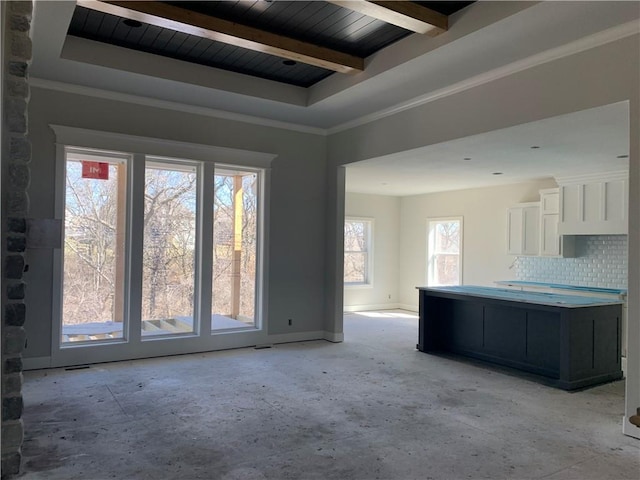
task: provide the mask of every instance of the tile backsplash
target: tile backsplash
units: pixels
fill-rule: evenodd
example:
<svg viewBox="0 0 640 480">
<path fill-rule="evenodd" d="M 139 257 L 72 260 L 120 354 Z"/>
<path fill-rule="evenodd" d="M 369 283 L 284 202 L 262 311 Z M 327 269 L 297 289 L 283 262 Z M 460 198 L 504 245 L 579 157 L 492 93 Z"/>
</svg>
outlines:
<svg viewBox="0 0 640 480">
<path fill-rule="evenodd" d="M 575 236 L 576 258 L 518 257 L 513 268 L 517 280 L 555 283 L 573 285 L 612 288 L 627 288 L 627 235 L 593 235 L 589 236 Z"/>
</svg>

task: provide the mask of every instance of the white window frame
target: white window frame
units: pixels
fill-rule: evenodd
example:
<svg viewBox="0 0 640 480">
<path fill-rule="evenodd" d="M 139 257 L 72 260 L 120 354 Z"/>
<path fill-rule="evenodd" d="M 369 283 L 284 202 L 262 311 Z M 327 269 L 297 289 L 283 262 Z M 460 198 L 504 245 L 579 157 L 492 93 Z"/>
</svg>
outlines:
<svg viewBox="0 0 640 480">
<path fill-rule="evenodd" d="M 197 225 L 200 263 L 196 266 L 200 292 L 211 292 L 211 275 L 207 273 L 207 265 L 211 265 L 212 216 L 207 214 L 209 202 L 213 200 L 213 177 L 216 168 L 234 167 L 258 172 L 260 198 L 258 239 L 259 249 L 256 268 L 257 283 L 255 328 L 212 331 L 210 316 L 210 303 L 204 294 L 198 298 L 199 306 L 195 312 L 200 318 L 199 330 L 192 334 L 154 339 L 142 339 L 140 329 L 140 299 L 133 295 L 127 296 L 128 334 L 121 340 L 62 346 L 61 337 L 63 251 L 57 248 L 54 254 L 54 277 L 52 319 L 51 357 L 48 364 L 42 363 L 42 367 L 54 367 L 226 349 L 271 343 L 268 331 L 268 260 L 263 253 L 268 251 L 270 163 L 277 155 L 220 147 L 56 125 L 50 125 L 56 136 L 56 219 L 64 219 L 66 149 L 109 151 L 127 155 L 131 158 L 127 171 L 128 224 L 141 221 L 143 215 L 144 177 L 146 161 L 160 160 L 197 164 L 201 177 L 198 188 L 201 199 Z M 142 231 L 132 229 L 127 233 L 128 258 L 141 257 Z M 134 291 L 142 282 L 141 263 L 128 260 L 127 291 Z"/>
<path fill-rule="evenodd" d="M 191 336 L 198 337 L 201 333 L 201 326 L 207 319 L 201 308 L 202 303 L 201 280 L 203 276 L 203 263 L 201 258 L 202 250 L 202 242 L 206 240 L 203 234 L 202 223 L 203 211 L 203 184 L 206 180 L 203 177 L 204 166 L 202 162 L 187 159 L 167 157 L 163 157 L 156 155 L 144 155 L 144 170 L 145 178 L 142 186 L 144 192 L 144 184 L 146 180 L 146 168 L 165 168 L 169 166 L 178 171 L 193 171 L 196 175 L 196 187 L 195 234 L 194 269 L 193 281 L 194 285 L 193 324 L 193 331 L 179 335 L 183 337 Z M 147 336 L 140 335 L 140 341 L 145 342 L 160 341 L 180 337 L 174 334 Z M 142 307 L 140 298 L 139 312 L 135 312 L 139 318 L 137 324 L 142 323 Z M 143 266 L 139 264 L 140 278 L 144 279 Z M 144 223 L 144 202 L 142 202 L 142 219 Z M 141 234 L 144 243 L 144 231 L 136 232 Z"/>
<path fill-rule="evenodd" d="M 256 238 L 257 243 L 256 250 L 255 302 L 254 328 L 259 330 L 265 328 L 266 306 L 261 315 L 260 308 L 266 301 L 265 291 L 266 289 L 266 250 L 265 246 L 267 242 L 265 234 L 266 226 L 266 198 L 267 194 L 266 185 L 266 173 L 264 169 L 257 168 L 246 166 L 221 163 L 216 163 L 210 177 L 207 177 L 207 181 L 212 180 L 217 171 L 237 170 L 246 173 L 253 173 L 257 174 L 256 193 L 258 197 L 257 225 Z M 211 323 L 209 322 L 208 328 L 212 336 L 235 331 L 242 331 L 247 329 L 247 326 L 240 329 L 212 329 Z M 212 298 L 208 298 L 207 309 L 213 315 L 212 302 Z M 208 253 L 210 262 L 213 263 L 213 248 L 210 248 Z M 207 222 L 211 222 L 211 232 L 213 227 L 213 215 L 208 215 Z M 213 204 L 214 188 L 211 186 L 211 204 Z M 213 279 L 209 277 L 208 281 L 212 283 Z M 213 237 L 210 245 L 213 247 Z M 209 292 L 213 285 L 209 285 Z"/>
<path fill-rule="evenodd" d="M 360 222 L 366 224 L 366 230 L 367 260 L 365 266 L 365 282 L 348 282 L 344 281 L 345 288 L 373 288 L 374 268 L 374 219 L 369 217 L 345 216 L 345 224 L 348 222 Z M 345 248 L 344 253 L 344 257 L 348 252 Z"/>
<path fill-rule="evenodd" d="M 464 233 L 464 224 L 462 216 L 451 216 L 447 217 L 431 217 L 427 219 L 427 224 L 426 273 L 426 280 L 427 286 L 437 286 L 434 277 L 435 272 L 433 268 L 434 263 L 433 259 L 435 246 L 435 237 L 432 235 L 433 225 L 449 222 L 459 222 L 460 228 L 460 236 L 458 271 L 459 285 L 463 285 L 463 267 Z"/>
<path fill-rule="evenodd" d="M 123 213 L 125 217 L 125 264 L 127 269 L 130 264 L 131 251 L 129 247 L 131 243 L 131 230 L 129 226 L 131 222 L 130 200 L 131 182 L 134 156 L 130 153 L 81 147 L 58 145 L 58 153 L 56 179 L 56 218 L 61 219 L 63 235 L 65 231 L 65 221 L 66 169 L 69 156 L 80 155 L 86 160 L 101 161 L 107 158 L 124 161 L 126 177 L 126 200 Z M 58 282 L 54 282 L 54 311 L 59 317 L 52 327 L 53 344 L 59 349 L 79 348 L 92 345 L 126 343 L 130 341 L 131 324 L 130 305 L 131 278 L 128 269 L 124 276 L 122 288 L 124 292 L 123 317 L 123 334 L 121 338 L 88 342 L 79 342 L 67 343 L 61 341 L 62 325 L 62 308 L 64 253 L 64 244 L 54 259 L 54 268 Z"/>
</svg>

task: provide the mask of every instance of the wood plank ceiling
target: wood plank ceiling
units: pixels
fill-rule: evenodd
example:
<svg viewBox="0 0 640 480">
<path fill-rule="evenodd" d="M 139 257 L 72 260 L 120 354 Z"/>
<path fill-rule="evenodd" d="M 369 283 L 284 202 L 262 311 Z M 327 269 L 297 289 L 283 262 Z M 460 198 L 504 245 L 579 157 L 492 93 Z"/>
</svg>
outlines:
<svg viewBox="0 0 640 480">
<path fill-rule="evenodd" d="M 474 2 L 466 1 L 424 2 L 396 1 L 270 1 L 266 0 L 214 1 L 108 1 L 78 0 L 68 31 L 70 35 L 176 59 L 304 87 L 308 87 L 336 72 L 351 74 L 364 70 L 364 59 L 414 32 L 432 36 L 447 30 L 449 16 Z"/>
</svg>

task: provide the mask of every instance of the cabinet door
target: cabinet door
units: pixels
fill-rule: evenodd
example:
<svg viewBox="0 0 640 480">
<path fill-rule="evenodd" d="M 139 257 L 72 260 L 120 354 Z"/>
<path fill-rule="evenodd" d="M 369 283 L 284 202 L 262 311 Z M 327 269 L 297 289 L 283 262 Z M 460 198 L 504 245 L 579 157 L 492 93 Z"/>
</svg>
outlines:
<svg viewBox="0 0 640 480">
<path fill-rule="evenodd" d="M 523 223 L 524 225 L 522 254 L 527 255 L 539 255 L 539 225 L 540 221 L 539 212 L 539 207 L 535 207 L 527 207 L 523 208 Z"/>
<path fill-rule="evenodd" d="M 583 193 L 581 185 L 566 185 L 561 187 L 561 218 L 561 222 L 572 226 L 581 223 L 583 220 L 582 206 L 583 198 Z"/>
<path fill-rule="evenodd" d="M 559 192 L 555 193 L 546 193 L 541 195 L 541 215 L 552 214 L 559 214 L 560 197 Z"/>
<path fill-rule="evenodd" d="M 603 212 L 605 221 L 615 224 L 623 224 L 622 231 L 626 233 L 626 226 L 628 206 L 628 202 L 627 181 L 619 180 L 621 181 L 609 181 L 604 184 Z M 614 232 L 616 227 L 612 227 Z"/>
<path fill-rule="evenodd" d="M 538 205 L 533 206 L 517 206 L 508 209 L 507 229 L 508 237 L 508 253 L 514 255 L 539 255 L 539 235 L 540 229 L 539 225 L 540 219 L 539 213 L 540 209 Z"/>
<path fill-rule="evenodd" d="M 560 238 L 558 234 L 558 229 L 559 215 L 555 214 L 551 214 L 549 215 L 542 215 L 541 222 L 541 230 L 540 241 L 541 239 L 540 252 L 542 256 L 558 256 L 561 254 L 560 247 Z"/>
</svg>

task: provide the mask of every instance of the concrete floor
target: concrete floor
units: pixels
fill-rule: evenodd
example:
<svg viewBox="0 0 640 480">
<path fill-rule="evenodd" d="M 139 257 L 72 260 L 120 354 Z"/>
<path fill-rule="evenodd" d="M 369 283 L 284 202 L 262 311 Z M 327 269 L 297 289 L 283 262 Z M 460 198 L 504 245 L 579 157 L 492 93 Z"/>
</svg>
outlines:
<svg viewBox="0 0 640 480">
<path fill-rule="evenodd" d="M 417 326 L 416 316 L 380 314 L 376 316 L 348 315 L 345 320 L 345 342 L 337 345 L 322 341 L 282 345 L 262 350 L 248 349 L 98 365 L 84 370 L 66 371 L 62 369 L 28 372 L 24 388 L 26 433 L 22 478 L 27 479 L 292 479 L 471 479 L 640 479 L 640 441 L 622 435 L 623 381 L 568 394 L 497 370 L 416 352 Z"/>
</svg>

